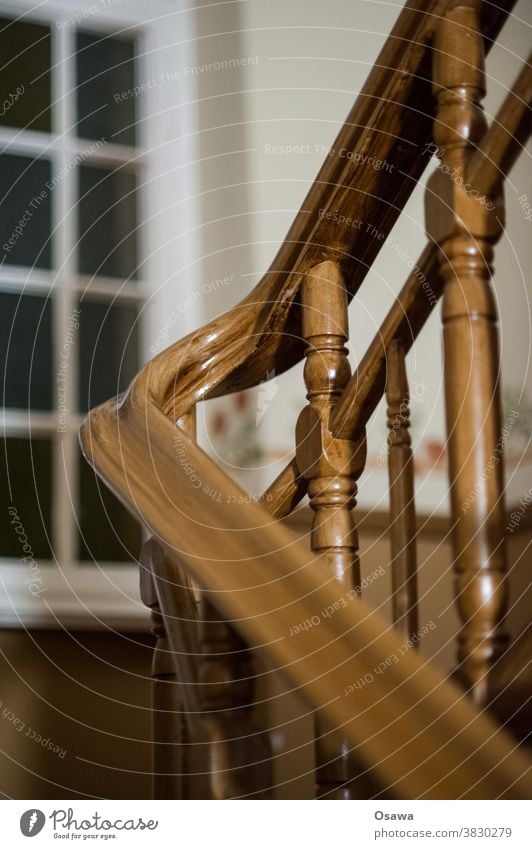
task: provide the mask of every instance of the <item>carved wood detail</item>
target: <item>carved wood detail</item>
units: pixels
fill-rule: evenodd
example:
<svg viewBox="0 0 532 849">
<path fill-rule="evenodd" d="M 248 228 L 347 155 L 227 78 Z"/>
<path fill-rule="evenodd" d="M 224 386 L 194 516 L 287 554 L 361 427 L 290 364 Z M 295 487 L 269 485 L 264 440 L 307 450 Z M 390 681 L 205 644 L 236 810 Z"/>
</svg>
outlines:
<svg viewBox="0 0 532 849">
<path fill-rule="evenodd" d="M 312 512 L 311 549 L 322 555 L 319 566 L 325 579 L 332 578 L 345 592 L 360 586 L 360 569 L 358 553 L 358 536 L 352 514 L 356 501 L 357 479 L 365 465 L 365 430 L 354 440 L 339 440 L 333 437 L 330 428 L 330 417 L 335 404 L 351 375 L 345 344 L 348 338 L 347 296 L 344 278 L 338 264 L 327 261 L 311 269 L 301 286 L 302 331 L 307 344 L 304 378 L 307 389 L 308 406 L 301 412 L 296 428 L 296 461 L 299 472 L 307 481 Z M 316 749 L 317 764 L 316 777 L 317 794 L 319 798 L 336 799 L 357 798 L 357 789 L 350 784 L 355 770 L 347 742 L 318 718 Z"/>
<path fill-rule="evenodd" d="M 506 564 L 504 536 L 503 458 L 500 443 L 501 435 L 500 368 L 496 304 L 491 285 L 493 246 L 502 233 L 504 214 L 501 195 L 481 196 L 467 181 L 467 168 L 471 154 L 487 130 L 481 102 L 485 92 L 484 47 L 479 18 L 481 3 L 470 0 L 450 9 L 437 27 L 434 49 L 434 91 L 437 103 L 434 137 L 442 163 L 427 185 L 427 231 L 440 247 L 440 271 L 444 284 L 443 307 L 445 388 L 456 595 L 462 624 L 458 650 L 459 674 L 478 704 L 486 702 L 489 670 L 508 642 L 502 624 L 507 602 Z"/>
<path fill-rule="evenodd" d="M 416 519 L 414 497 L 414 477 L 410 430 L 409 389 L 406 370 L 404 347 L 399 340 L 393 340 L 388 351 L 386 395 L 387 402 L 389 491 L 390 509 L 390 531 L 392 558 L 391 563 L 392 587 L 392 611 L 394 624 L 407 641 L 418 632 L 416 537 Z"/>
</svg>

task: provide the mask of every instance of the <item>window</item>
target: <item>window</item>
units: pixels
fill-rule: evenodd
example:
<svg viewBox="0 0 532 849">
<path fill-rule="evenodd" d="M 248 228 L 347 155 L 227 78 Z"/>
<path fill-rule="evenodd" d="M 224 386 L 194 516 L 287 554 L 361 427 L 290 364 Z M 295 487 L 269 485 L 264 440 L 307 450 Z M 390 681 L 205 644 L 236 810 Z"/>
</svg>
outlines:
<svg viewBox="0 0 532 849">
<path fill-rule="evenodd" d="M 1 616 L 10 620 L 44 600 L 52 602 L 52 617 L 73 599 L 91 602 L 83 588 L 98 586 L 101 599 L 111 585 L 127 595 L 137 585 L 136 564 L 142 541 L 140 527 L 83 460 L 78 445 L 78 429 L 86 410 L 125 390 L 142 363 L 146 291 L 143 230 L 145 170 L 145 137 L 140 99 L 121 95 L 133 89 L 143 68 L 143 28 L 126 23 L 112 24 L 96 13 L 88 16 L 76 9 L 68 20 L 61 11 L 54 17 L 49 7 L 34 20 L 14 3 L 12 16 L 4 11 L 0 21 L 2 66 L 0 132 L 0 194 L 3 212 L 0 221 L 0 345 L 4 417 L 2 440 L 2 530 L 0 534 L 0 564 L 7 594 Z"/>
</svg>

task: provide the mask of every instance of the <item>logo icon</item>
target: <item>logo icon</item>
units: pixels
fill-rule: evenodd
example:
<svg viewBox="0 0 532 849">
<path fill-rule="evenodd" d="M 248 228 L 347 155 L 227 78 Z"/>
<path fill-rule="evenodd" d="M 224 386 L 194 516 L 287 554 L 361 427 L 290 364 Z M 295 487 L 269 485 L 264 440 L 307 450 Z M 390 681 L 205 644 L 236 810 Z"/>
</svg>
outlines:
<svg viewBox="0 0 532 849">
<path fill-rule="evenodd" d="M 33 837 L 40 833 L 45 824 L 46 818 L 44 813 L 38 809 L 30 809 L 23 813 L 20 819 L 20 829 L 23 835 L 27 837 Z"/>
</svg>

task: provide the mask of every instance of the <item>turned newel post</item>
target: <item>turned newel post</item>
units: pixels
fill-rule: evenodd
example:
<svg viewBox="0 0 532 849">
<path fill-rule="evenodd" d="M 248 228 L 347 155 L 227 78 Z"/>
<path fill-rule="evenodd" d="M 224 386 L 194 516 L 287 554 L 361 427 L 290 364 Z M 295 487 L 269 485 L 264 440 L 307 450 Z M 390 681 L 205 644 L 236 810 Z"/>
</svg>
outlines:
<svg viewBox="0 0 532 849">
<path fill-rule="evenodd" d="M 507 642 L 502 626 L 506 605 L 504 530 L 503 465 L 499 450 L 501 429 L 500 374 L 496 303 L 491 285 L 493 246 L 502 233 L 503 208 L 500 197 L 482 197 L 468 181 L 468 164 L 471 152 L 485 131 L 486 123 L 480 103 L 485 91 L 482 36 L 479 24 L 480 2 L 462 2 L 447 12 L 437 29 L 434 47 L 434 90 L 437 106 L 434 134 L 441 163 L 427 185 L 427 233 L 440 247 L 440 270 L 444 283 L 443 308 L 445 386 L 454 555 L 457 601 L 462 622 L 459 640 L 459 674 L 477 703 L 482 704 L 487 696 L 488 672 Z"/>
<path fill-rule="evenodd" d="M 330 419 L 335 404 L 349 380 L 351 373 L 345 346 L 348 336 L 347 293 L 341 269 L 336 262 L 326 261 L 309 270 L 301 286 L 302 333 L 308 344 L 304 372 L 308 403 L 301 413 L 296 428 L 296 461 L 299 472 L 306 479 L 311 508 L 314 512 L 311 534 L 311 550 L 321 553 L 326 570 L 325 578 L 333 577 L 339 586 L 339 597 L 360 584 L 357 532 L 352 514 L 356 502 L 357 480 L 364 467 L 366 448 L 364 431 L 356 440 L 334 439 L 330 429 Z M 318 719 L 316 752 L 317 762 L 317 795 L 330 799 L 344 799 L 357 798 L 357 791 L 351 780 L 355 771 L 349 752 L 349 747 L 340 735 L 328 728 Z"/>
</svg>

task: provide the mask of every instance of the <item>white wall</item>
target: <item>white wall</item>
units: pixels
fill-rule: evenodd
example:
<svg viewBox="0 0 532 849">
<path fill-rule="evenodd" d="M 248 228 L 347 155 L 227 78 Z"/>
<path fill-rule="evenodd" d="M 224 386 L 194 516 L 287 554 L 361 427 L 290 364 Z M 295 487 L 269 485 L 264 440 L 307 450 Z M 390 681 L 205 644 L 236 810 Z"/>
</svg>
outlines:
<svg viewBox="0 0 532 849">
<path fill-rule="evenodd" d="M 332 0 L 326 4 L 313 0 L 249 0 L 213 7 L 206 3 L 196 18 L 199 63 L 238 57 L 252 57 L 254 62 L 235 70 L 206 71 L 197 75 L 198 156 L 211 158 L 201 164 L 201 244 L 204 278 L 234 274 L 236 283 L 201 302 L 203 320 L 231 306 L 257 281 L 269 265 L 324 158 L 322 149 L 330 147 L 382 46 L 402 3 Z M 532 389 L 529 372 L 530 330 L 529 292 L 524 271 L 530 259 L 531 224 L 517 200 L 523 192 L 532 197 L 528 176 L 529 155 L 523 154 L 506 189 L 508 229 L 498 248 L 495 284 L 501 316 L 504 383 L 516 398 L 523 392 L 519 425 L 525 425 L 526 411 L 532 404 Z M 439 308 L 409 356 L 409 376 L 421 386 L 422 400 L 413 405 L 414 440 L 420 447 L 418 454 L 431 467 L 430 444 L 445 441 Z M 358 362 L 408 273 L 406 263 L 386 244 L 350 309 L 352 363 Z M 272 477 L 274 456 L 287 458 L 293 445 L 293 427 L 305 397 L 300 367 L 280 378 L 266 400 L 267 409 L 255 436 L 269 450 L 264 477 Z M 488 93 L 484 105 L 490 122 L 527 54 L 527 28 L 520 19 L 530 17 L 530 7 L 521 0 L 487 61 Z M 415 262 L 426 242 L 423 213 L 423 185 L 417 186 L 392 235 Z M 418 502 L 425 509 L 447 510 L 444 464 L 437 474 L 419 476 Z M 361 484 L 360 503 L 374 503 L 386 493 L 385 472 L 370 466 Z M 369 452 L 380 453 L 387 432 L 382 407 L 369 425 Z M 513 497 L 522 490 L 531 473 L 521 470 L 509 486 Z M 529 439 L 515 428 L 510 451 L 521 454 Z M 271 151 L 273 146 L 310 145 L 303 151 L 288 154 Z"/>
</svg>

